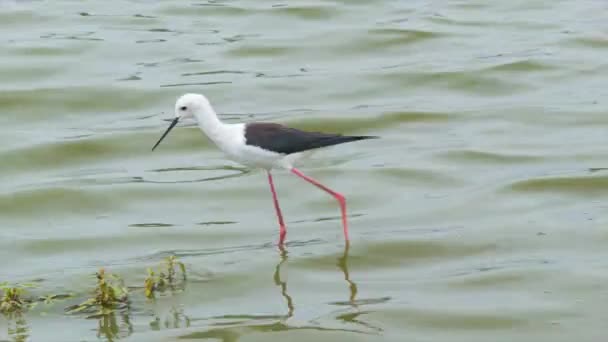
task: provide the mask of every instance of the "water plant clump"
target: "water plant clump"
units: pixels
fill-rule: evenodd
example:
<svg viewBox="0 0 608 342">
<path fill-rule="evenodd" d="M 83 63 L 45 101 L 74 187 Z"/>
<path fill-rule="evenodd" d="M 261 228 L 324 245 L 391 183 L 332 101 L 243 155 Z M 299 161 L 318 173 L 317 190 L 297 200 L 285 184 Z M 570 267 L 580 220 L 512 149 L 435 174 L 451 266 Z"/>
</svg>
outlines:
<svg viewBox="0 0 608 342">
<path fill-rule="evenodd" d="M 121 310 L 128 308 L 129 302 L 128 291 L 124 284 L 123 280 L 118 276 L 110 273 L 106 273 L 102 267 L 96 274 L 97 284 L 92 297 L 81 303 L 67 308 L 68 313 L 77 313 L 81 312 L 90 313 L 94 313 L 97 315 L 104 315 L 109 314 L 117 310 Z"/>
<path fill-rule="evenodd" d="M 180 261 L 173 255 L 164 260 L 159 267 L 158 276 L 152 269 L 148 269 L 148 275 L 144 282 L 144 286 L 145 296 L 148 298 L 154 298 L 156 292 L 163 292 L 169 289 L 174 290 L 179 287 L 184 285 L 186 278 L 186 269 L 184 263 Z M 178 268 L 182 276 L 178 278 Z"/>
<path fill-rule="evenodd" d="M 72 297 L 72 294 L 66 293 L 51 294 L 36 296 L 32 296 L 28 289 L 38 287 L 38 285 L 34 283 L 22 283 L 10 286 L 8 282 L 4 282 L 0 284 L 0 314 L 3 314 L 9 318 L 19 317 L 28 310 L 32 310 L 40 304 L 48 306 L 52 305 L 56 302 L 62 300 Z"/>
<path fill-rule="evenodd" d="M 20 313 L 26 309 L 29 304 L 27 300 L 23 296 L 25 292 L 24 288 L 17 287 L 13 287 L 6 285 L 2 285 L 0 289 L 2 293 L 2 296 L 0 300 L 0 313 L 9 315 L 15 313 Z"/>
</svg>

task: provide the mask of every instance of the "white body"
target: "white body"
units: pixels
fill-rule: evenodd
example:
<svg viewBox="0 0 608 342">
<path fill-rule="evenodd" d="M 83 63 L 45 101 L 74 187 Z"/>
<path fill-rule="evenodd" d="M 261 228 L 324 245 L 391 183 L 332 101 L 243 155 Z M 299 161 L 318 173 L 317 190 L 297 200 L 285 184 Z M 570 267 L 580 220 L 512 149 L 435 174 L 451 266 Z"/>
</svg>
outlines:
<svg viewBox="0 0 608 342">
<path fill-rule="evenodd" d="M 194 118 L 197 122 L 198 126 L 209 139 L 214 142 L 217 147 L 224 152 L 229 159 L 244 165 L 251 167 L 263 168 L 268 170 L 275 168 L 292 169 L 295 161 L 304 155 L 301 153 L 295 153 L 287 155 L 270 151 L 254 146 L 247 145 L 245 139 L 245 124 L 241 123 L 233 124 L 227 124 L 220 121 L 215 111 L 208 101 L 203 95 L 197 94 L 185 94 L 176 101 L 175 110 L 176 117 L 183 118 Z"/>
</svg>

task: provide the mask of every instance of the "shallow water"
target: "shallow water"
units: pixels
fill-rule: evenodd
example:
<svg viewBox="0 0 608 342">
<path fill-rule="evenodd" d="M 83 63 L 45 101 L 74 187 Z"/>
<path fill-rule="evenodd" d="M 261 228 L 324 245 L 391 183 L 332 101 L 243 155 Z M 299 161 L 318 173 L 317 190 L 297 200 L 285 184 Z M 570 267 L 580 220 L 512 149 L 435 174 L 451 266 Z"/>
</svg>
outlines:
<svg viewBox="0 0 608 342">
<path fill-rule="evenodd" d="M 599 341 L 604 337 L 605 311 L 608 299 L 608 233 L 605 229 L 608 193 L 607 105 L 605 101 L 608 39 L 605 1 L 245 1 L 172 2 L 134 1 L 7 1 L 0 2 L 0 259 L 0 283 L 36 283 L 30 295 L 71 294 L 71 298 L 37 306 L 18 318 L 0 317 L 0 340 L 56 341 L 127 340 L 308 341 L 312 339 L 355 341 Z M 264 172 L 244 169 L 224 158 L 190 122 L 175 130 L 153 154 L 150 149 L 167 125 L 176 97 L 185 92 L 205 92 L 226 121 L 272 120 L 307 129 L 379 135 L 381 139 L 338 146 L 317 152 L 301 170 L 347 195 L 351 226 L 351 248 L 345 250 L 337 206 L 331 198 L 285 172 L 274 173 L 289 232 L 285 254 L 276 248 L 278 229 Z M 94 274 L 101 266 L 123 278 L 128 286 L 142 286 L 148 267 L 154 267 L 170 254 L 185 262 L 188 276 L 184 287 L 146 301 L 140 288 L 132 290 L 130 308 L 101 319 L 66 313 L 64 309 L 87 298 L 95 284 Z"/>
</svg>

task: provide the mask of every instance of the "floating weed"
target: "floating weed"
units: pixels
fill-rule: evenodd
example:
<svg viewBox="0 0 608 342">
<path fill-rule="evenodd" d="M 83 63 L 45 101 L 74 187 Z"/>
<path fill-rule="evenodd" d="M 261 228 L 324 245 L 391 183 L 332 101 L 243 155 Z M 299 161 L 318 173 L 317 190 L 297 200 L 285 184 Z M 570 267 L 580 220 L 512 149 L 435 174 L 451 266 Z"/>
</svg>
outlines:
<svg viewBox="0 0 608 342">
<path fill-rule="evenodd" d="M 39 302 L 43 302 L 44 304 L 51 305 L 60 300 L 61 300 L 73 297 L 72 296 L 71 294 L 49 294 L 51 295 L 40 296 L 38 299 Z"/>
<path fill-rule="evenodd" d="M 37 297 L 27 296 L 29 291 L 27 289 L 39 287 L 35 284 L 31 283 L 23 283 L 18 285 L 12 286 L 5 282 L 0 283 L 0 313 L 3 314 L 9 318 L 18 317 L 23 313 L 28 310 L 34 309 L 38 304 L 42 303 L 46 305 L 52 305 L 57 301 L 72 297 L 72 295 L 63 293 L 57 294 L 51 294 Z"/>
<path fill-rule="evenodd" d="M 159 285 L 157 285 L 158 281 L 156 279 L 154 271 L 152 271 L 149 267 L 148 270 L 148 278 L 147 276 L 144 282 L 144 286 L 145 296 L 148 298 L 152 298 L 154 297 L 154 293 Z"/>
<path fill-rule="evenodd" d="M 176 271 L 175 272 L 176 265 L 180 269 L 182 276 L 182 280 L 186 280 L 186 272 L 185 265 L 180 261 L 173 255 L 164 260 L 167 265 L 167 275 L 168 273 L 167 279 L 171 282 L 175 281 Z"/>
<path fill-rule="evenodd" d="M 186 269 L 184 263 L 180 261 L 173 255 L 164 260 L 159 267 L 158 276 L 152 269 L 148 269 L 148 275 L 144 282 L 145 297 L 150 298 L 154 298 L 156 292 L 163 292 L 168 289 L 175 290 L 176 288 L 183 287 L 186 279 Z M 181 278 L 177 278 L 177 270 L 178 268 L 181 274 Z"/>
<path fill-rule="evenodd" d="M 4 282 L 0 284 L 0 313 L 8 316 L 17 315 L 17 316 L 29 309 L 34 307 L 37 303 L 33 299 L 24 297 L 27 293 L 26 288 L 32 288 L 37 286 L 33 284 L 27 283 L 12 286 L 5 282 Z"/>
<path fill-rule="evenodd" d="M 27 307 L 27 302 L 23 297 L 25 290 L 21 288 L 17 287 L 7 287 L 2 288 L 2 298 L 0 301 L 0 312 L 7 315 L 23 312 Z"/>
<path fill-rule="evenodd" d="M 68 313 L 78 313 L 82 312 L 91 314 L 89 318 L 97 317 L 109 314 L 117 310 L 122 310 L 128 307 L 128 291 L 122 279 L 116 275 L 108 273 L 102 268 L 96 273 L 97 285 L 94 291 L 94 296 L 83 302 L 77 305 L 71 306 L 66 309 Z"/>
</svg>

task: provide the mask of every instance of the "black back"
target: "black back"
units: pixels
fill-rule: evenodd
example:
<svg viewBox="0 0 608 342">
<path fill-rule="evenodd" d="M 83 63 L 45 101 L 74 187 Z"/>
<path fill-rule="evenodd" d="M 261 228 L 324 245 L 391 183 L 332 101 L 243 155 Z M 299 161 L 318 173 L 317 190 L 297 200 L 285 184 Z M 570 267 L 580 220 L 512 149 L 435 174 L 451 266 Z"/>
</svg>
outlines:
<svg viewBox="0 0 608 342">
<path fill-rule="evenodd" d="M 245 128 L 245 137 L 247 145 L 256 146 L 271 151 L 283 154 L 289 154 L 338 144 L 377 137 L 373 136 L 344 136 L 339 134 L 335 134 L 316 132 L 309 132 L 287 127 L 276 123 L 248 123 Z"/>
</svg>

